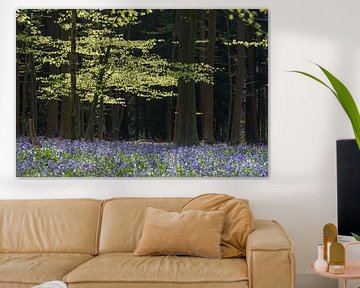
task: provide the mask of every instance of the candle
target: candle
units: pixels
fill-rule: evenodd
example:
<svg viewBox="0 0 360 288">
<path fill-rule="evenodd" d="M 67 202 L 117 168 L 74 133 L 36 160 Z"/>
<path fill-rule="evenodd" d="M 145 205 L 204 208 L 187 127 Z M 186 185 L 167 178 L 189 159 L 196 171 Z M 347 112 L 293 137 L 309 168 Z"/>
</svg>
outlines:
<svg viewBox="0 0 360 288">
<path fill-rule="evenodd" d="M 345 266 L 343 265 L 332 264 L 330 265 L 329 266 L 329 273 L 338 275 L 339 274 L 344 274 L 345 272 Z"/>
</svg>

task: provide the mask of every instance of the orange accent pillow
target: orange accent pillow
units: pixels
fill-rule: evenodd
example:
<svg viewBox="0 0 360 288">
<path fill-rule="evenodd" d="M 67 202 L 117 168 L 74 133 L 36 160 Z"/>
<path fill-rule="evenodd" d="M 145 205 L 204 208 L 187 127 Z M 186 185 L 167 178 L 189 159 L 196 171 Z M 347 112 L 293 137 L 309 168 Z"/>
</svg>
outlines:
<svg viewBox="0 0 360 288">
<path fill-rule="evenodd" d="M 210 258 L 221 258 L 221 235 L 225 213 L 224 211 L 197 211 L 192 210 L 181 212 L 170 212 L 150 207 L 146 208 L 145 220 L 141 237 L 133 254 L 138 256 L 153 255 L 189 255 Z"/>
<path fill-rule="evenodd" d="M 225 194 L 204 194 L 192 199 L 182 207 L 181 211 L 196 210 L 216 211 L 221 210 L 226 212 L 225 216 L 224 225 L 221 242 L 222 252 L 222 258 L 242 257 L 246 256 L 246 245 L 248 234 L 254 230 L 254 218 L 248 204 L 248 200 L 241 200 Z"/>
</svg>

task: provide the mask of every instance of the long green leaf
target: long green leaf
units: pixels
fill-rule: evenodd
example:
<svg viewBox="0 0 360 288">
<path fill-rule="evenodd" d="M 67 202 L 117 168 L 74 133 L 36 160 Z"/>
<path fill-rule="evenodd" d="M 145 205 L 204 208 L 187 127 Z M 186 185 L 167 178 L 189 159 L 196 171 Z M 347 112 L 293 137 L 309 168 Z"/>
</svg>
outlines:
<svg viewBox="0 0 360 288">
<path fill-rule="evenodd" d="M 360 115 L 358 109 L 354 100 L 351 94 L 344 84 L 328 71 L 320 65 L 316 64 L 322 71 L 329 80 L 332 85 L 338 96 L 337 98 L 350 119 L 352 125 L 359 149 L 360 149 Z"/>
<path fill-rule="evenodd" d="M 318 78 L 308 73 L 301 71 L 293 70 L 288 72 L 294 72 L 308 77 L 320 83 L 329 89 L 334 95 L 337 99 L 347 115 L 351 123 L 354 133 L 359 150 L 360 150 L 360 115 L 355 102 L 351 94 L 344 84 L 328 71 L 320 65 L 313 63 L 318 66 L 328 79 L 333 87 L 332 88 L 324 82 Z"/>
<path fill-rule="evenodd" d="M 354 129 L 353 127 L 353 129 L 354 133 L 358 147 L 359 147 L 359 151 L 360 149 L 360 135 L 358 134 L 357 133 Z"/>
<path fill-rule="evenodd" d="M 287 72 L 292 72 L 304 75 L 320 83 L 326 87 L 334 94 L 337 99 L 338 97 L 338 96 L 334 90 L 324 82 L 318 78 L 306 72 L 295 70 L 291 70 Z"/>
</svg>

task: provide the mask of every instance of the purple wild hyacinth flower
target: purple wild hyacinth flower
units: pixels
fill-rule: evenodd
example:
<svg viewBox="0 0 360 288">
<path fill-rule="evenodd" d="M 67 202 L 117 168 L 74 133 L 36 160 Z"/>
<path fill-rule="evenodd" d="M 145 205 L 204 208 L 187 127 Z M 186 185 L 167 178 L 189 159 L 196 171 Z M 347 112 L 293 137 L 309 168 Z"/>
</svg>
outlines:
<svg viewBox="0 0 360 288">
<path fill-rule="evenodd" d="M 266 145 L 239 145 L 233 146 L 225 144 L 216 144 L 212 145 L 202 144 L 191 146 L 177 146 L 171 143 L 145 143 L 114 141 L 96 141 L 92 142 L 86 141 L 76 141 L 39 137 L 41 147 L 33 147 L 26 137 L 18 137 L 16 144 L 16 176 L 83 177 L 176 177 L 180 176 L 187 177 L 268 177 L 268 149 Z"/>
</svg>

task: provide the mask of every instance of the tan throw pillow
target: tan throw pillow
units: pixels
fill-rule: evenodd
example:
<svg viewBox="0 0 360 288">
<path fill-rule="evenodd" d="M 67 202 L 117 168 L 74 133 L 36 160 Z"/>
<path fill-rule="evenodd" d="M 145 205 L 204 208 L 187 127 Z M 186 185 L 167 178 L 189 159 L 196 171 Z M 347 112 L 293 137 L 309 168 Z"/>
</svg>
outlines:
<svg viewBox="0 0 360 288">
<path fill-rule="evenodd" d="M 220 246 L 221 240 L 221 235 L 225 213 L 224 211 L 197 211 L 192 210 L 183 212 L 170 212 L 150 207 L 146 208 L 145 220 L 141 237 L 133 254 L 138 256 L 151 255 L 189 255 L 210 258 L 221 258 L 221 250 Z"/>
<path fill-rule="evenodd" d="M 246 243 L 248 234 L 254 230 L 254 218 L 248 204 L 248 200 L 241 200 L 225 194 L 203 194 L 191 200 L 182 207 L 181 211 L 196 210 L 200 210 L 215 211 L 220 210 L 225 211 L 226 215 L 225 216 L 224 226 L 222 234 L 221 246 L 223 251 L 222 256 L 223 258 L 242 257 L 246 255 Z"/>
</svg>

